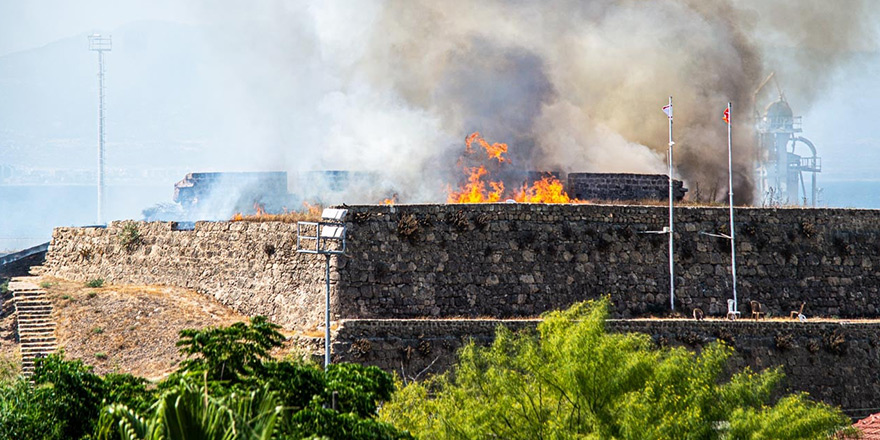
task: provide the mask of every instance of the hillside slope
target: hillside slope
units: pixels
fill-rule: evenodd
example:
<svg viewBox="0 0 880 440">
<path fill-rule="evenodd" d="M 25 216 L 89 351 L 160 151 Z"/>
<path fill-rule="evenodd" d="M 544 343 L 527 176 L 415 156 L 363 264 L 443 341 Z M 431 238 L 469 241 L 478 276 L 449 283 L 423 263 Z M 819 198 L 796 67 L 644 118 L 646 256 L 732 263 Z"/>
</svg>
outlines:
<svg viewBox="0 0 880 440">
<path fill-rule="evenodd" d="M 153 379 L 159 378 L 173 371 L 182 359 L 175 345 L 180 329 L 227 325 L 247 319 L 242 315 L 238 314 L 208 297 L 186 289 L 155 286 L 122 286 L 106 285 L 99 288 L 90 288 L 81 283 L 52 278 L 38 278 L 33 281 L 46 288 L 55 310 L 53 315 L 57 323 L 58 347 L 64 349 L 66 358 L 77 359 L 94 366 L 97 373 L 124 372 Z"/>
</svg>

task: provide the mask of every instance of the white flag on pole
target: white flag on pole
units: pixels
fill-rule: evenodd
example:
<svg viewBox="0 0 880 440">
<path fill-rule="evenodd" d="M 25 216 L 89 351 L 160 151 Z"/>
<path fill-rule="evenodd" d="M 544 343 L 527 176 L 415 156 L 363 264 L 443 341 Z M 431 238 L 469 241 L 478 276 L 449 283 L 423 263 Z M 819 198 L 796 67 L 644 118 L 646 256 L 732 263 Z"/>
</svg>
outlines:
<svg viewBox="0 0 880 440">
<path fill-rule="evenodd" d="M 668 116 L 668 119 L 673 119 L 673 108 L 671 104 L 670 105 L 664 106 L 662 109 L 664 113 Z"/>
</svg>

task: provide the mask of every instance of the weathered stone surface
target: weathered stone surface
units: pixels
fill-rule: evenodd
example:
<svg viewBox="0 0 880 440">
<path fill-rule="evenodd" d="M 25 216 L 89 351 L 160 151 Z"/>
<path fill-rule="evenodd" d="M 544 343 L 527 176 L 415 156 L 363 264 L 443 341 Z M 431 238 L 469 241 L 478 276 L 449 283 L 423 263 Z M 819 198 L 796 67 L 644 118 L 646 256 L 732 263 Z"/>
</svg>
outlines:
<svg viewBox="0 0 880 440">
<path fill-rule="evenodd" d="M 606 323 L 609 332 L 631 332 L 648 334 L 659 345 L 683 346 L 697 350 L 708 343 L 721 339 L 737 350 L 729 365 L 733 372 L 748 366 L 757 371 L 781 365 L 786 377 L 780 392 L 807 391 L 814 399 L 841 406 L 847 414 L 855 417 L 868 415 L 858 409 L 880 407 L 880 384 L 876 379 L 876 372 L 880 367 L 880 323 L 859 323 L 752 321 L 632 320 L 613 320 Z M 333 342 L 334 361 L 364 362 L 412 378 L 419 378 L 447 370 L 455 361 L 456 352 L 468 339 L 484 346 L 492 342 L 496 326 L 503 325 L 514 331 L 531 330 L 537 326 L 538 320 L 358 320 L 343 320 Z"/>
<path fill-rule="evenodd" d="M 666 222 L 666 208 L 642 206 L 491 204 L 483 205 L 349 206 L 348 250 L 331 268 L 333 318 L 493 317 L 533 317 L 545 311 L 566 307 L 575 302 L 608 294 L 614 303 L 612 313 L 617 318 L 664 314 L 669 310 L 667 236 L 642 232 L 661 230 Z M 199 222 L 193 231 L 173 231 L 170 223 L 136 223 L 143 241 L 129 249 L 120 243 L 121 222 L 114 222 L 107 228 L 56 228 L 46 264 L 48 274 L 79 280 L 103 277 L 111 282 L 164 284 L 201 289 L 246 314 L 264 314 L 289 327 L 311 325 L 322 320 L 324 278 L 322 257 L 295 254 L 295 224 Z M 771 315 L 786 316 L 806 301 L 805 314 L 809 316 L 877 317 L 880 298 L 880 211 L 836 209 L 772 209 L 742 208 L 736 209 L 738 289 L 741 310 L 748 312 L 747 300 L 759 300 Z M 726 208 L 677 208 L 675 233 L 676 309 L 688 316 L 695 306 L 712 315 L 724 315 L 731 292 L 729 241 L 699 234 L 699 232 L 728 232 Z M 413 216 L 419 225 L 405 236 L 397 226 L 403 216 Z"/>
<path fill-rule="evenodd" d="M 324 262 L 322 257 L 296 253 L 296 225 L 277 223 L 255 223 L 197 222 L 193 230 L 172 230 L 172 224 L 167 222 L 129 222 L 137 228 L 140 239 L 128 245 L 120 237 L 127 222 L 113 222 L 106 228 L 56 228 L 44 266 L 45 274 L 81 281 L 102 278 L 111 283 L 154 284 L 184 287 L 207 293 L 239 312 L 250 315 L 263 315 L 287 327 L 305 327 L 323 321 L 324 287 Z"/>
<path fill-rule="evenodd" d="M 571 197 L 582 200 L 616 201 L 669 200 L 669 181 L 667 175 L 651 174 L 603 173 L 569 173 L 568 178 L 568 192 Z M 673 196 L 675 200 L 682 200 L 687 190 L 683 186 L 683 181 L 673 179 Z"/>
<path fill-rule="evenodd" d="M 346 318 L 412 318 L 425 316 L 514 318 L 535 316 L 546 310 L 566 307 L 574 302 L 609 294 L 614 304 L 613 317 L 632 317 L 666 314 L 669 308 L 667 236 L 643 233 L 660 230 L 667 224 L 667 210 L 662 207 L 629 206 L 496 204 L 492 205 L 419 205 L 388 207 L 353 207 L 349 208 L 361 221 L 350 223 L 349 248 L 344 269 L 340 269 L 339 316 Z M 758 300 L 771 315 L 786 316 L 806 301 L 804 313 L 810 316 L 876 317 L 880 295 L 880 211 L 835 209 L 775 209 L 737 208 L 736 213 L 738 288 L 739 309 L 748 312 L 748 300 Z M 675 208 L 676 309 L 687 315 L 697 306 L 711 315 L 723 315 L 727 311 L 726 299 L 731 297 L 730 246 L 727 240 L 703 235 L 699 232 L 728 233 L 728 212 L 726 208 Z M 404 214 L 419 218 L 420 229 L 408 236 L 400 235 L 395 225 Z M 371 297 L 361 297 L 361 288 L 369 286 Z"/>
</svg>

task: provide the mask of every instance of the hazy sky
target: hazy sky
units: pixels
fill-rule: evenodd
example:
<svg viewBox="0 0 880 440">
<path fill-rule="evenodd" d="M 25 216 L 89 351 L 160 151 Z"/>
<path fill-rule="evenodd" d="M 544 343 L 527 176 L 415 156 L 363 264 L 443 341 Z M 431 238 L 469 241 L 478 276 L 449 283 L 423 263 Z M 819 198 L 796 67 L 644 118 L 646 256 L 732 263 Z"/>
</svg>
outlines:
<svg viewBox="0 0 880 440">
<path fill-rule="evenodd" d="M 0 55 L 41 46 L 57 40 L 75 35 L 85 35 L 91 32 L 111 30 L 123 24 L 133 21 L 155 19 L 185 23 L 197 23 L 197 15 L 192 13 L 200 2 L 168 0 L 129 1 L 85 0 L 70 1 L 64 0 L 30 0 L 26 1 L 0 0 Z"/>
<path fill-rule="evenodd" d="M 98 32 L 111 33 L 115 29 L 135 21 L 156 20 L 193 25 L 228 26 L 231 42 L 243 30 L 240 50 L 251 44 L 258 55 L 229 66 L 230 75 L 248 75 L 258 79 L 284 80 L 279 98 L 298 102 L 297 107 L 288 109 L 276 102 L 259 101 L 251 97 L 272 94 L 265 85 L 241 83 L 225 90 L 241 109 L 237 119 L 246 124 L 246 134 L 240 135 L 239 143 L 251 136 L 262 141 L 253 143 L 281 145 L 312 144 L 319 139 L 366 149 L 374 146 L 366 141 L 380 130 L 384 137 L 408 129 L 414 133 L 436 131 L 435 120 L 424 115 L 424 110 L 436 111 L 409 97 L 402 104 L 399 97 L 412 91 L 397 83 L 396 93 L 386 94 L 374 77 L 388 72 L 371 73 L 373 85 L 360 87 L 369 75 L 351 76 L 367 46 L 367 36 L 383 0 L 359 1 L 298 1 L 168 0 L 134 1 L 0 0 L 0 55 L 39 47 L 63 38 Z M 799 105 L 800 97 L 790 91 L 788 97 L 796 114 L 804 116 L 804 135 L 815 142 L 826 165 L 822 179 L 880 179 L 880 173 L 874 171 L 875 159 L 880 159 L 880 137 L 875 132 L 874 120 L 880 89 L 875 80 L 880 72 L 876 55 L 841 64 L 829 86 L 809 106 Z M 778 1 L 779 15 L 768 14 L 754 18 L 754 25 L 770 27 L 790 20 L 784 15 L 795 12 L 787 1 Z M 132 54 L 110 53 L 110 99 L 119 96 L 119 65 L 112 64 Z M 807 33 L 798 39 L 781 40 L 780 46 L 821 45 L 828 38 L 812 39 Z M 502 25 L 498 30 L 503 42 L 519 38 Z M 446 13 L 443 24 L 453 31 L 460 18 Z M 402 22 L 384 22 L 391 34 L 410 24 Z M 867 35 L 859 49 L 871 49 L 877 47 Z M 761 0 L 738 0 L 732 3 L 743 5 L 768 3 Z M 442 137 L 425 137 L 424 143 L 449 142 Z M 251 35 L 246 35 L 255 22 L 267 25 Z M 363 113 L 363 103 L 375 104 L 376 112 Z M 527 0 L 510 3 L 528 13 Z M 295 127 L 285 132 L 267 134 L 286 124 Z M 438 118 L 459 111 L 440 108 Z M 256 60 L 278 60 L 261 64 L 240 64 Z M 312 120 L 312 113 L 326 114 L 322 121 Z M 409 133 L 395 142 L 411 144 Z M 657 106 L 663 105 L 665 93 L 658 93 Z M 530 77 L 504 78 L 528 83 Z M 690 111 L 714 112 L 718 109 L 694 109 Z M 776 44 L 776 36 L 768 35 L 767 41 Z M 273 161 L 292 161 L 290 157 L 279 157 Z M 812 71 L 794 73 L 808 78 Z M 462 138 L 464 133 L 455 132 L 453 139 Z M 418 36 L 419 29 L 405 28 Z M 528 41 L 522 46 L 535 51 Z M 843 27 L 829 19 L 828 25 Z M 788 88 L 784 76 L 780 86 Z M 432 69 L 427 59 L 423 68 Z M 632 74 L 627 80 L 640 80 Z M 650 4 L 672 3 L 659 1 Z"/>
</svg>

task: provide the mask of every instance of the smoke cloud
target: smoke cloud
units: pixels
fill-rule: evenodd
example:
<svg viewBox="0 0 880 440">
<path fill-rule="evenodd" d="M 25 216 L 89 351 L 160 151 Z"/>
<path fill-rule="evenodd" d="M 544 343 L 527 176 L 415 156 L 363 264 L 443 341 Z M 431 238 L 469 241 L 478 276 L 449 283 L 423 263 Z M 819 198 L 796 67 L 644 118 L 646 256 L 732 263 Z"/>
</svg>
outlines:
<svg viewBox="0 0 880 440">
<path fill-rule="evenodd" d="M 724 199 L 727 188 L 726 125 L 720 119 L 728 100 L 733 103 L 734 189 L 738 203 L 749 203 L 755 194 L 752 181 L 754 108 L 773 96 L 759 94 L 755 103 L 755 90 L 772 69 L 789 96 L 806 109 L 853 52 L 875 46 L 873 29 L 879 7 L 869 0 L 783 2 L 765 0 L 387 0 L 374 2 L 281 3 L 262 11 L 262 24 L 247 31 L 256 34 L 250 41 L 272 41 L 253 29 L 288 37 L 255 52 L 267 72 L 255 82 L 263 86 L 243 85 L 240 94 L 257 104 L 248 108 L 263 122 L 260 139 L 280 152 L 271 161 L 287 164 L 287 169 L 348 169 L 381 172 L 398 191 L 402 202 L 443 201 L 445 185 L 459 178 L 455 159 L 462 150 L 465 135 L 479 130 L 488 141 L 509 143 L 512 163 L 523 170 L 666 173 L 667 122 L 660 109 L 672 94 L 675 108 L 675 172 L 706 198 Z M 254 69 L 246 63 L 252 82 Z"/>
</svg>

